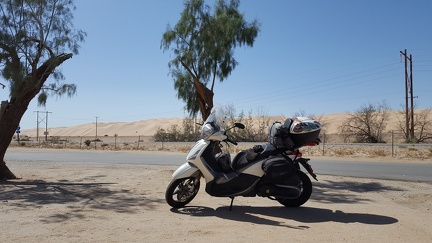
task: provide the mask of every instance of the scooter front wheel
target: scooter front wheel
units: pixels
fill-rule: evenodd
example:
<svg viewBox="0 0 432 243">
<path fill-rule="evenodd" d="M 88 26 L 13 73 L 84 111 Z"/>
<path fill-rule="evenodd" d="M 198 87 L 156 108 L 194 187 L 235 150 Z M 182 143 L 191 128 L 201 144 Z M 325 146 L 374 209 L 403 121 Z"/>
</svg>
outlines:
<svg viewBox="0 0 432 243">
<path fill-rule="evenodd" d="M 184 178 L 171 181 L 166 191 L 165 197 L 166 201 L 171 207 L 175 208 L 179 208 L 183 207 L 193 200 L 197 194 L 199 190 L 200 186 L 200 182 L 199 178 L 193 177 Z"/>
</svg>

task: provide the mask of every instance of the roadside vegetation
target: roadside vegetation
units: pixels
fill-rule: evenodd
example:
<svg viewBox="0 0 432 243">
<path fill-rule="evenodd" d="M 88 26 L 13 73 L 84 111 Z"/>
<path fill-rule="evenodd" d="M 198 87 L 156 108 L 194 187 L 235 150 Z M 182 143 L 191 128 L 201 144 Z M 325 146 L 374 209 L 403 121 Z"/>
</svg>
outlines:
<svg viewBox="0 0 432 243">
<path fill-rule="evenodd" d="M 338 134 L 329 134 L 326 130 L 327 121 L 323 115 L 308 114 L 304 111 L 295 112 L 291 117 L 302 116 L 311 117 L 323 123 L 323 129 L 320 136 L 322 143 L 318 146 L 301 148 L 305 155 L 313 156 L 352 157 L 414 159 L 427 160 L 432 159 L 431 122 L 429 116 L 431 109 L 415 111 L 417 123 L 422 125 L 414 127 L 420 139 L 408 140 L 403 130 L 389 132 L 385 129 L 389 115 L 384 113 L 382 106 L 369 104 L 363 106 L 355 112 L 349 114 L 349 117 L 340 125 Z M 52 137 L 47 141 L 36 143 L 32 142 L 28 137 L 23 137 L 20 142 L 13 142 L 10 146 L 19 147 L 60 148 L 76 149 L 121 150 L 160 151 L 187 152 L 196 140 L 200 140 L 200 128 L 203 121 L 192 118 L 184 118 L 181 125 L 174 125 L 166 129 L 158 128 L 152 137 L 136 136 L 132 137 L 118 136 L 105 136 L 98 139 L 87 137 Z M 224 114 L 226 124 L 230 125 L 237 121 L 246 125 L 246 130 L 236 129 L 230 130 L 230 136 L 241 143 L 237 146 L 226 146 L 227 149 L 234 153 L 240 150 L 249 148 L 267 141 L 268 126 L 275 121 L 283 122 L 287 117 L 270 117 L 262 109 L 257 111 L 237 112 L 233 105 L 229 105 L 220 108 L 218 112 Z M 371 134 L 365 133 L 366 130 Z M 347 129 L 350 124 L 351 128 Z M 358 129 L 350 129 L 355 127 Z"/>
</svg>

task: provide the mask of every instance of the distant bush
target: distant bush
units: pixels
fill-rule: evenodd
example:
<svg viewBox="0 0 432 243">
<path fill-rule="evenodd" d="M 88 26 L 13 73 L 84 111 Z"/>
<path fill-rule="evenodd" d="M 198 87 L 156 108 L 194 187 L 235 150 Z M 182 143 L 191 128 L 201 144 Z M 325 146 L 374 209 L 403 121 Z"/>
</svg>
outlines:
<svg viewBox="0 0 432 243">
<path fill-rule="evenodd" d="M 90 146 L 91 142 L 91 140 L 85 140 L 84 143 L 86 146 Z"/>
<path fill-rule="evenodd" d="M 229 134 L 232 139 L 236 141 L 265 141 L 267 137 L 266 131 L 270 121 L 264 114 L 260 114 L 258 119 L 254 121 L 251 110 L 247 115 L 242 110 L 238 115 L 233 107 L 228 106 L 220 110 L 219 113 L 223 114 L 229 127 L 236 122 L 244 123 L 246 129 L 234 129 L 229 131 Z M 197 126 L 195 119 L 185 118 L 181 128 L 177 125 L 172 125 L 169 129 L 158 128 L 153 136 L 154 142 L 192 142 L 199 139 L 201 126 Z"/>
<path fill-rule="evenodd" d="M 183 121 L 183 125 L 180 129 L 177 125 L 172 125 L 171 127 L 166 130 L 161 128 L 158 128 L 153 136 L 154 141 L 157 142 L 189 142 L 196 141 L 199 136 L 199 132 L 198 134 L 199 129 L 196 125 L 192 124 L 194 123 L 194 119 L 186 118 Z"/>
</svg>

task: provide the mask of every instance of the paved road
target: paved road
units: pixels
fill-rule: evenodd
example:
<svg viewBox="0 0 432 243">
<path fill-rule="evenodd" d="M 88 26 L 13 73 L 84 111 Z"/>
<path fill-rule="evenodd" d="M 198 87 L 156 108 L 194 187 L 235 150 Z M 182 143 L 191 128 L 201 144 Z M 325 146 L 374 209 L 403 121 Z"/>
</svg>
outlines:
<svg viewBox="0 0 432 243">
<path fill-rule="evenodd" d="M 12 163 L 15 161 L 24 161 L 47 162 L 53 163 L 60 162 L 66 162 L 122 164 L 138 164 L 161 165 L 181 165 L 185 160 L 185 153 L 163 152 L 122 151 L 66 150 L 26 149 L 12 150 L 7 151 L 5 158 L 7 163 Z M 373 162 L 351 161 L 344 161 L 338 160 L 336 161 L 317 159 L 310 161 L 319 178 L 319 174 L 362 177 L 370 178 L 389 179 L 415 181 L 427 181 L 432 182 L 432 163 L 427 164 L 423 163 L 412 163 Z"/>
<path fill-rule="evenodd" d="M 87 150 L 62 150 L 40 149 L 20 149 L 18 150 L 7 150 L 5 157 L 5 161 L 28 161 L 51 162 L 69 162 L 74 163 L 78 162 L 91 163 L 125 164 L 139 164 L 162 165 L 180 165 L 185 161 L 186 153 L 158 152 L 134 151 L 119 151 Z"/>
<path fill-rule="evenodd" d="M 321 160 L 317 159 L 309 162 L 312 164 L 314 171 L 318 174 L 336 175 L 371 178 L 401 180 L 412 181 L 425 181 L 432 182 L 432 162 L 431 164 L 408 162 L 410 163 L 380 162 L 348 161 L 338 160 L 339 161 Z"/>
</svg>

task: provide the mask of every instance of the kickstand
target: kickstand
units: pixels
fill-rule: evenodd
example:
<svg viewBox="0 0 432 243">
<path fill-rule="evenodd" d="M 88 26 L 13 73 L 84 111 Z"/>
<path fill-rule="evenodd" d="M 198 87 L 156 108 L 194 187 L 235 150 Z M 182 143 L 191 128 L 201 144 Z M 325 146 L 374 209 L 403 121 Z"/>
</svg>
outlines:
<svg viewBox="0 0 432 243">
<path fill-rule="evenodd" d="M 234 198 L 235 197 L 229 197 L 231 198 L 231 202 L 229 211 L 233 210 L 232 209 Z"/>
</svg>

